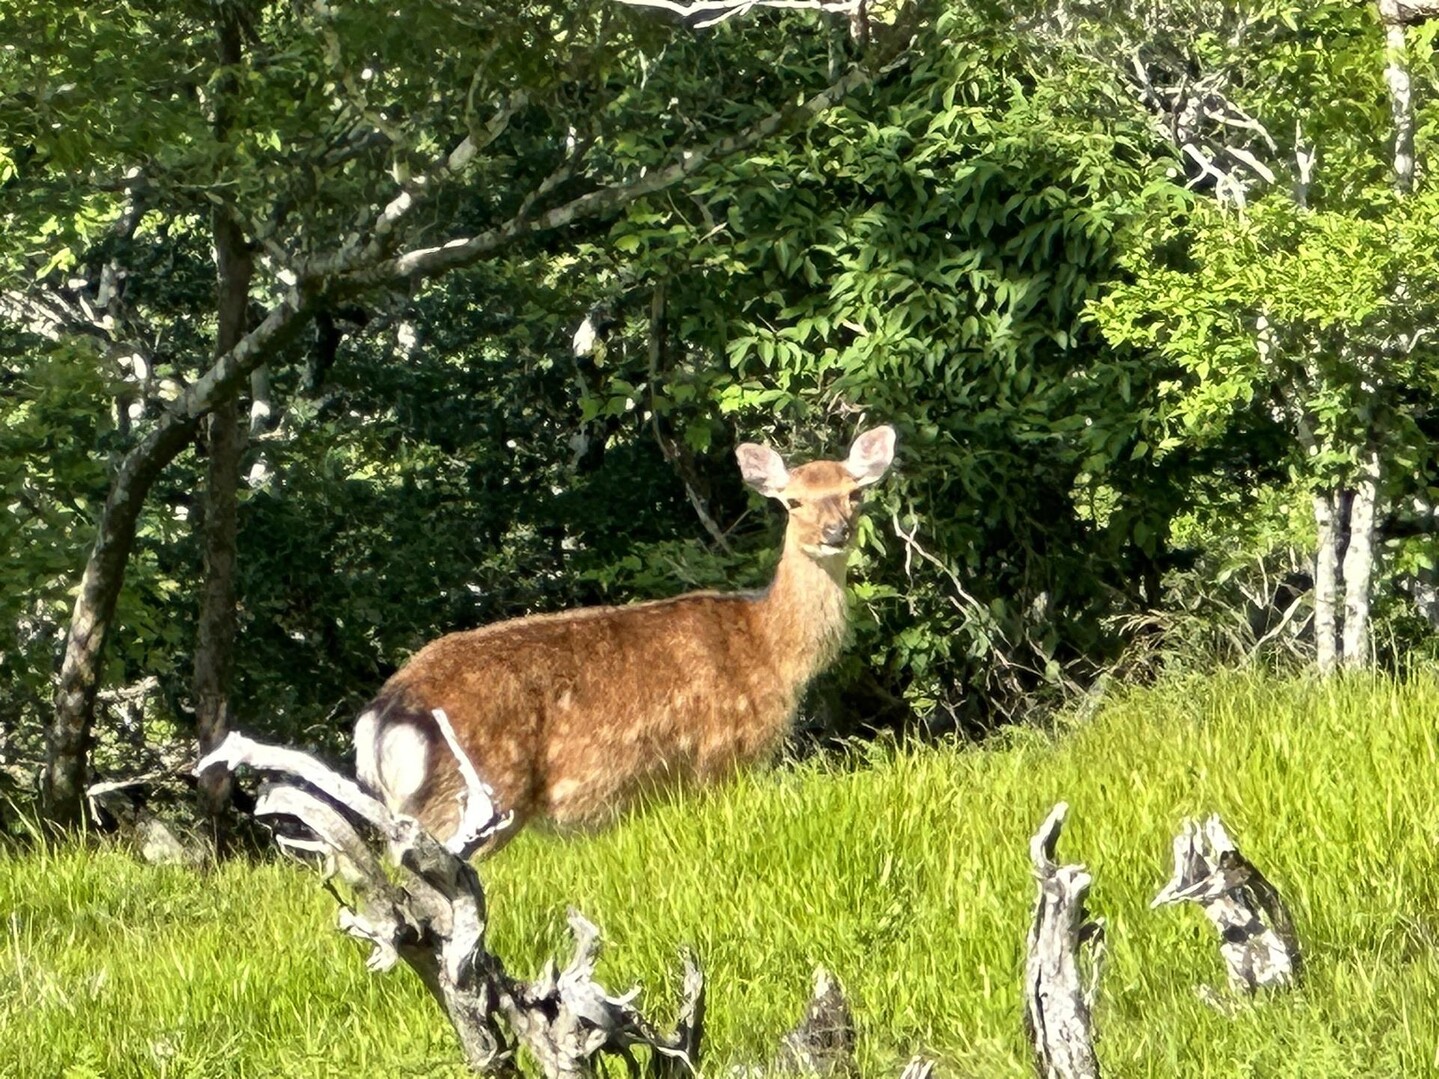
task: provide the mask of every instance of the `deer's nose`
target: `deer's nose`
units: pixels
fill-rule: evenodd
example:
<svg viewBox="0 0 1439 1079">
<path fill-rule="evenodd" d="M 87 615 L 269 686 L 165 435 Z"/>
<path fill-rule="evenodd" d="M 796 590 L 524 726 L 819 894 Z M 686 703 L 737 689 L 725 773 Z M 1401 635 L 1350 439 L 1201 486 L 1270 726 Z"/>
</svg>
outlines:
<svg viewBox="0 0 1439 1079">
<path fill-rule="evenodd" d="M 847 543 L 851 535 L 851 524 L 846 521 L 838 521 L 826 524 L 822 531 L 822 539 L 826 545 L 838 547 Z"/>
</svg>

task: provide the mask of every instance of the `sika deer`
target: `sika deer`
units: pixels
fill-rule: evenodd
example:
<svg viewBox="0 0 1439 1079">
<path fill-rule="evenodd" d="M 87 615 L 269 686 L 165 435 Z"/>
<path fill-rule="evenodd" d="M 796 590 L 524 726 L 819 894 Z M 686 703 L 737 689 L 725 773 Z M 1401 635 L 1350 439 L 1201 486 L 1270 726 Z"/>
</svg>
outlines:
<svg viewBox="0 0 1439 1079">
<path fill-rule="evenodd" d="M 355 725 L 358 777 L 394 809 L 417 817 L 435 837 L 446 840 L 458 826 L 462 781 L 431 710 L 444 709 L 459 743 L 493 791 L 498 809 L 514 812 L 510 827 L 489 847 L 492 852 L 532 818 L 581 828 L 604 823 L 645 791 L 683 781 L 711 783 L 774 752 L 789 731 L 803 690 L 833 660 L 843 642 L 846 626 L 845 568 L 862 488 L 880 480 L 893 459 L 894 431 L 886 425 L 859 435 L 845 461 L 814 461 L 789 470 L 776 450 L 757 444 L 741 444 L 735 452 L 746 484 L 786 505 L 789 514 L 782 556 L 770 587 L 758 592 L 696 592 L 658 601 L 524 617 L 442 637 L 428 644 L 390 678 Z"/>
</svg>

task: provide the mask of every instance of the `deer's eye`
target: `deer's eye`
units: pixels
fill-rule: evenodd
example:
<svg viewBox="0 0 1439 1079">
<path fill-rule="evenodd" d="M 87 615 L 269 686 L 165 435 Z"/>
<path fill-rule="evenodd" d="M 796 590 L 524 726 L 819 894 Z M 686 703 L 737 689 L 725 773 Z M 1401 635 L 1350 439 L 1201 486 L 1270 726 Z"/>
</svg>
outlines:
<svg viewBox="0 0 1439 1079">
<path fill-rule="evenodd" d="M 802 500 L 791 498 L 786 500 L 786 504 L 790 510 L 796 510 L 802 507 Z"/>
<path fill-rule="evenodd" d="M 863 493 L 861 489 L 857 488 L 849 493 L 848 498 L 850 505 L 853 506 L 857 505 L 862 501 Z"/>
</svg>

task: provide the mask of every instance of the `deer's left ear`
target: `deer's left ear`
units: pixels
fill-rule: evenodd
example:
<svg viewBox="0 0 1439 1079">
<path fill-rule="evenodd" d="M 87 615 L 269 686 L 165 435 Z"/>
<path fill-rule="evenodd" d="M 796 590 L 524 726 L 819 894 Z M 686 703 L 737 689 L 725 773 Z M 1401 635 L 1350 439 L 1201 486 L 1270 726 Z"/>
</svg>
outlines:
<svg viewBox="0 0 1439 1079">
<path fill-rule="evenodd" d="M 890 425 L 884 425 L 863 433 L 855 440 L 844 467 L 861 487 L 876 483 L 884 474 L 892 463 L 895 445 L 895 431 Z"/>
</svg>

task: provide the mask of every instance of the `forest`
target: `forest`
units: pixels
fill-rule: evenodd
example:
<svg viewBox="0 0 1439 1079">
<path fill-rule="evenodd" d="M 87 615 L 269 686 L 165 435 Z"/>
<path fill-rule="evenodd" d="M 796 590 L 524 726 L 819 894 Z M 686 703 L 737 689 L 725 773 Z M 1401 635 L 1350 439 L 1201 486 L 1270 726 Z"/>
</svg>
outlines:
<svg viewBox="0 0 1439 1079">
<path fill-rule="evenodd" d="M 710 1005 L 719 1061 L 756 1060 L 793 1015 L 809 967 L 828 964 L 876 1019 L 858 1046 L 862 1074 L 893 1074 L 911 1050 L 932 1056 L 941 1075 L 1024 1074 L 1024 1039 L 990 981 L 1019 983 L 1029 836 L 1058 799 L 1077 805 L 1072 847 L 1092 842 L 1132 925 L 1157 888 L 1124 858 L 1165 858 L 1180 819 L 1223 809 L 1242 843 L 1276 859 L 1314 945 L 1307 1002 L 1222 1035 L 1183 977 L 1118 944 L 1108 985 L 1141 985 L 1142 997 L 1099 1007 L 1117 1075 L 1418 1075 L 1439 1039 L 1438 899 L 1414 844 L 1433 831 L 1439 555 L 1439 189 L 1427 168 L 1439 133 L 1439 1 L 1086 0 L 523 0 L 109 2 L 0 1 L 0 913 L 13 929 L 0 980 L 0 1075 L 440 1074 L 460 1059 L 420 989 L 358 971 L 333 987 L 333 1008 L 400 1014 L 401 1032 L 335 1050 L 290 992 L 364 963 L 331 933 L 314 873 L 269 863 L 249 776 L 193 767 L 236 730 L 352 768 L 355 717 L 428 640 L 518 616 L 767 585 L 777 570 L 783 512 L 736 468 L 736 448 L 763 443 L 792 461 L 843 457 L 860 431 L 893 428 L 894 464 L 867 493 L 847 563 L 848 634 L 836 660 L 807 686 L 779 763 L 722 792 L 680 796 L 597 838 L 530 837 L 481 867 L 502 942 L 526 963 L 563 949 L 563 904 L 589 902 L 629 977 L 654 982 L 682 941 L 709 946 L 713 995 L 783 972 L 787 981 Z M 99 909 L 142 939 L 157 905 L 236 928 L 261 904 L 306 923 L 254 929 L 292 958 L 269 1004 L 257 969 L 216 981 L 212 1006 L 189 962 L 216 942 L 176 945 L 177 983 L 86 1032 L 58 1017 L 89 973 L 128 969 L 85 938 Z M 199 898 L 192 868 L 157 880 L 112 842 L 117 791 L 163 812 L 230 890 Z M 686 871 L 649 908 L 623 876 L 672 860 L 772 866 L 774 892 L 720 875 L 750 905 L 714 912 Z M 966 973 L 941 974 L 916 950 L 917 916 L 1000 888 L 1018 888 L 983 926 L 972 911 L 947 940 Z M 930 845 L 950 804 L 972 798 L 1013 807 L 988 838 L 976 821 Z M 887 870 L 836 847 L 804 804 L 871 837 Z M 773 969 L 734 942 L 792 902 Z M 1144 947 L 1213 952 L 1193 921 Z M 1390 903 L 1395 940 L 1366 937 L 1364 904 Z M 830 912 L 803 876 L 834 877 L 853 905 Z M 1159 1036 L 1138 1015 L 1184 996 L 1182 1017 Z M 198 1032 L 233 1012 L 235 1059 Z M 908 1004 L 884 1011 L 886 976 L 910 976 Z M 734 849 L 750 826 L 773 829 L 769 848 Z M 1014 785 L 1026 767 L 1048 800 Z"/>
</svg>

